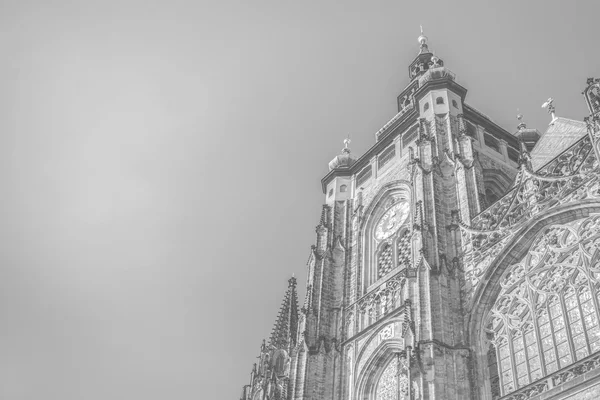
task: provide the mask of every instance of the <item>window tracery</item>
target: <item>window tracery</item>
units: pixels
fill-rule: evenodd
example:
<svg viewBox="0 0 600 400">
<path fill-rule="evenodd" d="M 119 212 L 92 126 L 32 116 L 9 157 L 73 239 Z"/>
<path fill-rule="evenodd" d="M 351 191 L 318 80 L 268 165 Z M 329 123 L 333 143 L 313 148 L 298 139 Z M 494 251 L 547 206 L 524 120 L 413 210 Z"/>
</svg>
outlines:
<svg viewBox="0 0 600 400">
<path fill-rule="evenodd" d="M 393 359 L 387 366 L 380 377 L 375 394 L 375 400 L 409 400 L 408 391 L 408 379 L 405 366 L 400 364 L 399 360 Z"/>
<path fill-rule="evenodd" d="M 494 390 L 494 379 L 499 378 L 497 385 L 503 396 L 589 356 L 600 350 L 600 330 L 598 301 L 600 296 L 600 258 L 597 250 L 600 246 L 600 214 L 582 220 L 578 220 L 565 225 L 554 225 L 542 231 L 534 241 L 527 255 L 518 263 L 510 267 L 500 283 L 501 291 L 489 315 L 486 327 L 495 351 L 495 359 L 488 352 L 488 365 L 493 397 L 497 398 L 501 394 Z"/>
<path fill-rule="evenodd" d="M 381 279 L 393 270 L 403 265 L 408 267 L 410 258 L 410 242 L 407 230 L 400 229 L 404 226 L 409 214 L 409 206 L 408 202 L 400 201 L 389 207 L 381 217 L 375 226 L 373 232 L 373 239 L 376 247 L 375 258 L 376 271 L 371 275 L 374 281 Z"/>
</svg>

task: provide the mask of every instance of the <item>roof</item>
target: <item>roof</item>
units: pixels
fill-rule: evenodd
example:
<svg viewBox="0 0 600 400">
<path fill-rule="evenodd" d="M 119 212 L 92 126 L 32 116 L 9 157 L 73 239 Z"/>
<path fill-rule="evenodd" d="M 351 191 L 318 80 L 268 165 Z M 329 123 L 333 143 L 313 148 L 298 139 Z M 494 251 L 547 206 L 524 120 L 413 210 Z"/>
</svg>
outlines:
<svg viewBox="0 0 600 400">
<path fill-rule="evenodd" d="M 532 163 L 532 169 L 535 171 L 544 165 L 584 136 L 587 132 L 587 128 L 585 122 L 559 117 L 558 117 L 549 126 L 547 130 L 538 141 L 531 153 Z"/>
</svg>

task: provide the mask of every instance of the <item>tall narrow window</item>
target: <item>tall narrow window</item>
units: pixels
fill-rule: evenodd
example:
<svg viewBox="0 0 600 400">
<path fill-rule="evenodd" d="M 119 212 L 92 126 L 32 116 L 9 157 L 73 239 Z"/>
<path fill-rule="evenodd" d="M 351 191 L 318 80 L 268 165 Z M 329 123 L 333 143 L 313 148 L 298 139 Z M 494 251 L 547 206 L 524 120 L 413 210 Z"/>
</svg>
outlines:
<svg viewBox="0 0 600 400">
<path fill-rule="evenodd" d="M 418 126 L 415 126 L 411 128 L 402 136 L 402 147 L 405 148 L 413 141 L 417 138 L 418 134 Z"/>
<path fill-rule="evenodd" d="M 393 144 L 387 148 L 379 155 L 378 160 L 378 169 L 380 169 L 383 167 L 390 161 L 395 157 L 395 145 Z"/>
<path fill-rule="evenodd" d="M 600 351 L 600 314 L 593 295 L 600 284 L 600 277 L 595 260 L 600 246 L 600 216 L 596 215 L 564 225 L 559 225 L 548 228 L 538 235 L 525 258 L 519 263 L 509 268 L 500 284 L 502 289 L 489 315 L 487 330 L 493 339 L 497 362 L 488 361 L 491 379 L 497 376 L 503 396 Z"/>
<path fill-rule="evenodd" d="M 361 171 L 358 175 L 356 179 L 356 185 L 359 186 L 361 185 L 370 179 L 372 175 L 372 167 L 369 165 Z"/>
</svg>

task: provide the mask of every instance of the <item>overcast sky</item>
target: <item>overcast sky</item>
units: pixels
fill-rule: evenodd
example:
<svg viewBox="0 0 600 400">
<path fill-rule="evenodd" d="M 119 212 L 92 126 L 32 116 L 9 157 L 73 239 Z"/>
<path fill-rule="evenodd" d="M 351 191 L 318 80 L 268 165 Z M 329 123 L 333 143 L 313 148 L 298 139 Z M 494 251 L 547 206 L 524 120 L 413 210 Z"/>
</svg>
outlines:
<svg viewBox="0 0 600 400">
<path fill-rule="evenodd" d="M 2 400 L 238 399 L 263 339 L 268 337 L 291 273 L 296 272 L 304 295 L 305 267 L 323 199 L 319 182 L 346 135 L 351 134 L 353 152 L 360 155 L 374 143 L 374 133 L 396 113 L 396 95 L 408 84 L 407 67 L 418 51 L 419 23 L 423 25 L 431 47 L 469 91 L 467 101 L 510 131 L 516 130 L 516 108 L 520 108 L 529 126 L 543 130 L 550 118 L 539 106 L 552 95 L 559 116 L 581 119 L 588 113 L 581 95 L 587 76 L 600 77 L 600 58 L 597 21 L 599 1 L 340 1 L 207 1 L 155 0 L 51 1 L 3 0 L 0 4 L 0 394 Z"/>
</svg>

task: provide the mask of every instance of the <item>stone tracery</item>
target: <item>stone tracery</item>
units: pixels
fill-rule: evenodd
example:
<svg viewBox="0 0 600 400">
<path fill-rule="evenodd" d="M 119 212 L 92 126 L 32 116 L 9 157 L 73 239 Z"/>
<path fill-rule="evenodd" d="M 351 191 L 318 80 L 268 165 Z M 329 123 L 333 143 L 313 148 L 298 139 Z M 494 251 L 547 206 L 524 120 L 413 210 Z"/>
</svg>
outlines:
<svg viewBox="0 0 600 400">
<path fill-rule="evenodd" d="M 498 373 L 492 370 L 490 376 L 499 376 L 499 386 L 504 395 L 508 394 L 587 357 L 600 349 L 600 330 L 598 300 L 592 293 L 598 293 L 600 286 L 600 267 L 598 252 L 600 245 L 600 214 L 563 225 L 555 225 L 547 228 L 538 235 L 524 259 L 509 268 L 500 283 L 502 289 L 489 315 L 486 327 L 496 351 Z M 491 369 L 497 364 L 489 362 Z"/>
<path fill-rule="evenodd" d="M 577 200 L 600 198 L 600 181 L 596 172 L 598 165 L 589 137 L 584 137 L 551 162 L 536 172 L 531 171 L 526 165 L 522 165 L 516 179 L 515 187 L 490 207 L 471 220 L 470 226 L 460 222 L 464 257 L 465 281 L 463 289 L 465 296 L 465 302 L 469 302 L 483 275 L 491 263 L 507 244 L 531 219 L 548 209 Z"/>
</svg>

